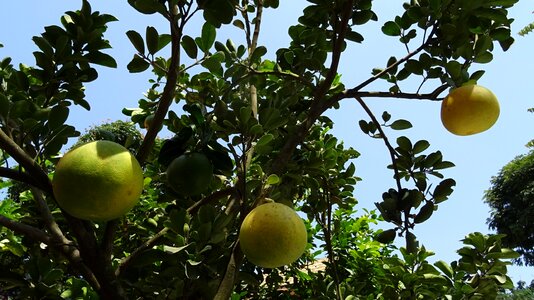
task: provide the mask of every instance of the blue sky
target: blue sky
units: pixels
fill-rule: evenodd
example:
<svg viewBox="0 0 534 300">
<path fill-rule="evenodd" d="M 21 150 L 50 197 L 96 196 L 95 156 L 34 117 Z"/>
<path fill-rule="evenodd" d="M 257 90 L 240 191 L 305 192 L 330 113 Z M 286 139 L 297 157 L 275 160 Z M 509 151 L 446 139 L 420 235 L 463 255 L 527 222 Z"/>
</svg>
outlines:
<svg viewBox="0 0 534 300">
<path fill-rule="evenodd" d="M 417 227 L 415 232 L 422 244 L 436 253 L 435 258 L 450 262 L 458 258 L 455 251 L 462 246 L 460 241 L 466 234 L 476 231 L 489 233 L 486 223 L 490 211 L 483 201 L 483 192 L 490 187 L 490 177 L 496 175 L 500 168 L 516 156 L 527 152 L 526 143 L 533 138 L 534 115 L 526 111 L 534 105 L 532 70 L 533 66 L 534 33 L 525 37 L 517 36 L 516 31 L 534 20 L 532 1 L 521 1 L 509 13 L 515 20 L 513 27 L 516 42 L 509 51 L 503 53 L 497 45 L 491 64 L 474 66 L 473 70 L 482 69 L 487 71 L 478 83 L 491 89 L 499 98 L 501 105 L 501 115 L 495 126 L 484 133 L 467 137 L 454 136 L 444 129 L 439 118 L 440 102 L 375 98 L 366 101 L 378 117 L 385 109 L 396 118 L 409 119 L 415 128 L 400 132 L 391 132 L 390 139 L 394 140 L 398 135 L 406 135 L 413 141 L 426 138 L 431 144 L 430 151 L 441 150 L 445 159 L 455 163 L 456 167 L 445 171 L 444 175 L 457 181 L 455 191 L 449 200 L 440 204 L 439 209 L 430 220 Z M 121 113 L 122 107 L 135 107 L 139 99 L 149 86 L 150 73 L 129 74 L 125 67 L 135 52 L 124 33 L 133 28 L 143 34 L 147 25 L 154 26 L 162 33 L 168 29 L 161 18 L 137 14 L 125 1 L 101 1 L 92 2 L 93 9 L 116 16 L 120 21 L 111 23 L 106 35 L 114 48 L 106 51 L 118 60 L 118 69 L 99 68 L 99 79 L 87 86 L 87 97 L 93 107 L 90 113 L 80 108 L 74 109 L 68 121 L 80 130 L 110 120 L 127 119 Z M 336 123 L 333 133 L 360 152 L 362 156 L 356 160 L 357 175 L 364 180 L 357 185 L 356 194 L 360 208 L 374 209 L 373 203 L 380 199 L 381 193 L 394 185 L 391 171 L 385 168 L 389 163 L 389 156 L 383 142 L 366 137 L 359 129 L 358 120 L 368 118 L 354 100 L 344 100 L 340 109 L 327 113 Z M 19 0 L 3 2 L 0 12 L 0 43 L 5 45 L 0 50 L 0 58 L 11 56 L 15 63 L 34 64 L 33 52 L 36 48 L 31 40 L 32 36 L 40 34 L 45 26 L 58 23 L 63 11 L 79 9 L 81 1 L 64 0 L 44 1 Z M 402 1 L 376 0 L 373 5 L 380 21 L 364 25 L 360 31 L 366 39 L 363 44 L 351 45 L 344 54 L 339 72 L 346 87 L 356 86 L 369 77 L 372 67 L 382 67 L 390 56 L 406 56 L 405 48 L 393 38 L 383 36 L 380 31 L 381 25 L 402 10 Z M 306 2 L 300 1 L 281 1 L 281 9 L 266 11 L 263 21 L 263 29 L 259 43 L 270 49 L 271 59 L 275 49 L 288 44 L 287 27 L 295 23 Z M 512 266 L 508 269 L 513 281 L 524 280 L 528 282 L 534 278 L 534 268 Z M 219 34 L 220 41 L 230 37 L 238 44 L 244 44 L 243 36 L 231 26 L 226 26 Z M 202 24 L 197 20 L 190 28 L 190 36 L 197 36 Z M 370 86 L 368 90 L 386 90 L 386 86 L 379 82 Z M 406 84 L 404 90 L 414 92 L 417 86 Z M 175 105 L 174 110 L 182 105 Z"/>
</svg>

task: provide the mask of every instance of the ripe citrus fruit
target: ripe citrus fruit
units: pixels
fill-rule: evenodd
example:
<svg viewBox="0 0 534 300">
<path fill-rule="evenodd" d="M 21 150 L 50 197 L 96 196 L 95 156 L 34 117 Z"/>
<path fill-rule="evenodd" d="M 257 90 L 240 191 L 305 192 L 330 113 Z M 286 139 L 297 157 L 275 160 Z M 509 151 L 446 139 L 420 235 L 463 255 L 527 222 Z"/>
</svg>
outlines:
<svg viewBox="0 0 534 300">
<path fill-rule="evenodd" d="M 292 263 L 298 259 L 305 251 L 307 244 L 307 233 L 305 225 L 303 221 L 294 210 L 284 204 L 271 202 L 256 207 L 246 216 L 241 226 L 239 236 L 241 249 L 251 263 L 264 268 L 275 268 Z"/>
<path fill-rule="evenodd" d="M 101 221 L 106 221 L 118 218 L 125 214 L 138 203 L 143 187 L 143 172 L 136 158 L 125 148 L 119 144 L 109 141 L 93 141 L 74 148 L 65 154 L 58 162 L 52 182 L 54 195 L 60 207 L 73 216 L 84 220 Z"/>
<path fill-rule="evenodd" d="M 441 109 L 441 119 L 444 126 L 447 130 L 454 134 L 463 136 L 470 135 L 482 132 L 492 127 L 498 119 L 500 113 L 500 109 L 498 101 L 495 95 L 488 89 L 479 85 L 466 85 L 452 90 L 442 102 Z"/>
<path fill-rule="evenodd" d="M 207 189 L 213 178 L 213 168 L 211 163 L 205 155 L 200 153 L 186 153 L 174 159 L 168 166 L 166 174 L 169 186 L 176 192 L 182 195 L 187 196 L 199 195 Z"/>
</svg>

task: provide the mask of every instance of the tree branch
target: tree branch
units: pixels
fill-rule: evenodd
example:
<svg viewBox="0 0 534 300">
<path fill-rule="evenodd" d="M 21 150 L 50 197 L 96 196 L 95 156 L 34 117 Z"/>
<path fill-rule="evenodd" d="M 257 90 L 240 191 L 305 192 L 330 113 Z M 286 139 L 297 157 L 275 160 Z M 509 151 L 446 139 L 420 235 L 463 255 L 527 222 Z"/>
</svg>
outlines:
<svg viewBox="0 0 534 300">
<path fill-rule="evenodd" d="M 447 84 L 443 84 L 430 93 L 421 94 L 417 93 L 409 93 L 397 92 L 397 93 L 378 91 L 353 91 L 347 90 L 340 94 L 343 99 L 359 97 L 364 98 L 368 98 L 372 97 L 379 98 L 389 98 L 410 99 L 414 99 L 436 101 L 440 101 L 439 95 L 449 87 Z"/>
<path fill-rule="evenodd" d="M 415 50 L 414 51 L 407 54 L 406 56 L 387 67 L 380 72 L 376 74 L 372 77 L 366 80 L 357 86 L 350 90 L 349 89 L 349 93 L 351 90 L 358 91 L 362 89 L 364 87 L 368 85 L 384 75 L 394 68 L 405 62 L 423 50 L 428 44 L 433 37 L 434 34 L 436 30 L 435 26 L 432 31 L 431 31 L 427 40 L 423 43 Z"/>
<path fill-rule="evenodd" d="M 43 188 L 31 175 L 21 170 L 16 170 L 4 167 L 0 167 L 0 177 L 8 178 L 17 181 L 22 182 L 41 189 Z"/>
<path fill-rule="evenodd" d="M 328 72 L 323 81 L 317 88 L 314 94 L 314 98 L 309 110 L 306 120 L 297 127 L 295 134 L 288 138 L 272 165 L 269 171 L 272 174 L 276 174 L 280 175 L 283 171 L 297 146 L 303 141 L 308 131 L 318 118 L 333 104 L 328 101 L 322 101 L 336 76 L 339 65 L 342 48 L 348 28 L 348 23 L 351 18 L 353 1 L 346 1 L 340 21 L 336 23 L 337 34 L 333 40 L 333 49 L 332 60 Z"/>
<path fill-rule="evenodd" d="M 113 248 L 113 244 L 115 236 L 117 226 L 119 222 L 116 218 L 116 220 L 107 221 L 106 226 L 100 247 L 101 250 L 104 256 L 105 257 L 110 259 L 109 263 L 111 263 L 111 260 Z"/>
<path fill-rule="evenodd" d="M 325 78 L 321 84 L 316 90 L 314 94 L 314 99 L 315 103 L 319 104 L 330 88 L 333 81 L 336 77 L 343 48 L 343 44 L 345 43 L 345 37 L 349 29 L 349 25 L 348 24 L 351 18 L 352 14 L 353 1 L 346 1 L 342 9 L 343 13 L 341 16 L 341 20 L 337 21 L 337 15 L 335 16 L 336 18 L 333 30 L 337 33 L 334 37 L 332 41 L 333 42 L 332 57 L 331 63 Z M 323 112 L 329 107 L 323 107 Z"/>
<path fill-rule="evenodd" d="M 376 118 L 373 113 L 367 105 L 363 100 L 363 99 L 359 97 L 354 97 L 358 102 L 371 119 L 377 128 L 390 154 L 390 159 L 391 157 L 392 164 L 399 193 L 402 189 L 402 187 L 399 176 L 399 170 L 396 161 L 395 157 L 396 155 L 396 151 L 389 141 L 382 128 L 382 127 Z"/>
<path fill-rule="evenodd" d="M 371 77 L 353 88 L 347 90 L 333 97 L 328 100 L 326 106 L 329 108 L 337 102 L 345 98 L 352 98 L 359 95 L 360 90 L 370 84 L 401 64 L 405 62 L 417 54 L 422 51 L 427 47 L 434 35 L 437 29 L 438 28 L 434 27 L 433 28 L 425 42 L 422 43 L 417 49 L 412 52 L 408 53 L 405 57 L 388 66 L 380 72 Z M 403 98 L 402 95 L 409 95 L 411 94 L 397 93 L 402 96 L 398 98 Z M 391 95 L 387 97 L 397 97 L 396 93 Z M 439 94 L 434 97 L 429 99 L 435 99 Z M 417 95 L 416 93 L 411 95 Z M 416 97 L 415 99 L 421 99 Z"/>
<path fill-rule="evenodd" d="M 214 300 L 224 300 L 229 299 L 234 288 L 235 283 L 237 276 L 239 272 L 239 266 L 241 265 L 243 258 L 243 254 L 240 247 L 238 238 L 236 241 L 231 254 L 223 279 L 222 279 L 217 292 L 215 296 L 214 295 Z"/>
<path fill-rule="evenodd" d="M 132 260 L 145 250 L 152 248 L 157 242 L 160 238 L 164 236 L 169 230 L 169 228 L 165 227 L 142 244 L 137 248 L 129 255 L 123 258 L 115 271 L 115 274 L 118 278 L 122 272 L 127 269 Z"/>
<path fill-rule="evenodd" d="M 213 201 L 215 201 L 228 196 L 235 192 L 235 188 L 227 188 L 222 190 L 216 191 L 212 194 L 203 198 L 192 205 L 187 209 L 187 213 L 191 214 L 195 214 L 200 207 L 204 205 Z"/>
<path fill-rule="evenodd" d="M 173 100 L 176 93 L 176 86 L 179 74 L 180 52 L 180 42 L 182 34 L 182 30 L 177 25 L 175 21 L 175 16 L 172 16 L 170 21 L 171 41 L 171 58 L 167 75 L 167 80 L 161 97 L 159 101 L 158 107 L 155 113 L 153 121 L 153 126 L 150 126 L 142 143 L 138 152 L 137 157 L 138 161 L 143 165 L 151 150 L 160 128 Z"/>
<path fill-rule="evenodd" d="M 16 233 L 23 235 L 37 242 L 41 242 L 53 248 L 58 248 L 61 253 L 70 261 L 75 268 L 88 282 L 96 290 L 100 289 L 100 284 L 90 269 L 84 264 L 79 252 L 72 242 L 65 238 L 55 222 L 45 215 L 43 218 L 49 231 L 49 234 L 37 228 L 10 219 L 4 216 L 0 215 L 0 225 L 2 225 Z M 39 207 L 45 201 L 41 196 L 40 192 L 33 189 L 34 195 Z"/>
<path fill-rule="evenodd" d="M 14 141 L 0 128 L 0 148 L 10 155 L 16 161 L 28 172 L 31 177 L 33 177 L 37 184 L 37 186 L 47 193 L 52 193 L 52 188 L 51 183 L 48 176 L 42 168 Z"/>
<path fill-rule="evenodd" d="M 26 236 L 35 241 L 39 241 L 48 245 L 51 243 L 52 239 L 47 233 L 35 227 L 22 223 L 13 220 L 7 217 L 0 214 L 0 225 L 1 225 L 11 230 L 16 233 Z"/>
</svg>

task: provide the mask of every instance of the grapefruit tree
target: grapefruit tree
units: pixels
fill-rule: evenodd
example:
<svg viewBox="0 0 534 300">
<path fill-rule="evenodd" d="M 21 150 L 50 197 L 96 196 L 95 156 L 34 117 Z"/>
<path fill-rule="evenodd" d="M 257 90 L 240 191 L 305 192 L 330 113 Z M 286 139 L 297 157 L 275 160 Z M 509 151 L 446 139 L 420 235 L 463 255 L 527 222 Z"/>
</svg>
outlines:
<svg viewBox="0 0 534 300">
<path fill-rule="evenodd" d="M 103 35 L 114 16 L 93 10 L 88 0 L 83 0 L 81 10 L 65 12 L 60 25 L 48 26 L 36 37 L 35 65 L 15 67 L 7 57 L 0 62 L 0 136 L 2 188 L 10 188 L 10 198 L 0 203 L 0 262 L 3 272 L 0 287 L 18 298 L 153 299 L 214 299 L 281 298 L 285 290 L 305 298 L 344 299 L 352 297 L 398 299 L 454 299 L 474 297 L 494 298 L 498 290 L 513 287 L 506 273 L 507 260 L 518 254 L 501 247 L 500 237 L 473 233 L 465 237 L 458 262 L 428 261 L 432 253 L 421 245 L 412 231 L 431 217 L 452 192 L 455 181 L 442 175 L 442 170 L 452 166 L 439 151 L 429 152 L 429 141 L 400 136 L 394 141 L 388 137 L 393 131 L 411 128 L 410 121 L 393 118 L 387 111 L 377 115 L 367 104 L 372 97 L 442 100 L 444 90 L 478 82 L 484 72 L 476 64 L 491 62 L 495 45 L 506 51 L 512 43 L 508 10 L 518 1 L 419 0 L 399 5 L 399 16 L 381 23 L 381 33 L 397 39 L 408 52 L 384 57 L 368 78 L 350 87 L 341 82 L 340 59 L 365 40 L 359 26 L 379 20 L 372 0 L 312 0 L 288 30 L 291 43 L 277 50 L 258 44 L 263 25 L 277 20 L 265 18 L 264 11 L 280 9 L 278 0 L 233 1 L 229 0 L 184 1 L 128 0 L 130 7 L 141 14 L 158 16 L 168 23 L 168 31 L 160 32 L 149 23 L 143 33 L 132 30 L 125 32 L 133 47 L 127 70 L 133 73 L 151 71 L 150 87 L 136 108 L 125 108 L 122 112 L 140 127 L 150 115 L 150 124 L 139 146 L 132 150 L 143 171 L 146 182 L 139 203 L 123 216 L 134 201 L 122 195 L 139 193 L 141 175 L 128 152 L 111 166 L 98 157 L 99 149 L 79 147 L 57 160 L 67 143 L 80 134 L 67 120 L 72 105 L 90 109 L 84 85 L 99 78 L 95 65 L 117 68 L 117 62 L 105 51 L 112 45 Z M 360 154 L 328 132 L 336 124 L 324 114 L 346 99 L 356 99 L 368 117 L 358 122 L 363 133 L 383 141 L 391 157 L 392 185 L 375 204 L 376 209 L 358 207 L 353 193 L 358 177 L 354 161 Z M 249 220 L 268 205 L 257 206 L 265 197 L 284 204 L 283 212 L 258 222 Z M 221 40 L 217 34 L 230 22 L 243 33 L 242 41 Z M 67 161 L 69 168 L 102 172 L 94 182 L 63 171 Z M 421 81 L 420 88 L 412 91 L 400 88 L 407 79 Z M 303 218 L 306 230 L 306 251 L 302 223 L 294 229 L 291 220 L 298 220 L 292 208 Z M 370 83 L 384 79 L 390 88 L 374 92 Z M 105 198 L 129 205 L 107 207 L 103 213 Z M 165 140 L 157 139 L 162 127 L 173 136 Z M 121 179 L 110 184 L 100 187 L 102 177 Z M 376 231 L 370 226 L 386 221 L 386 229 Z M 274 228 L 262 227 L 287 214 Z M 392 240 L 403 238 L 397 252 Z M 270 250 L 287 250 L 287 258 Z M 58 177 L 52 182 L 49 175 L 55 169 Z M 309 266 L 318 261 L 324 262 L 318 269 Z M 203 166 L 189 165 L 191 157 Z M 198 34 L 189 33 L 190 28 L 201 28 Z M 249 224 L 261 227 L 249 233 Z M 258 248 L 259 238 L 269 243 Z M 193 22 L 201 17 L 201 26 Z"/>
</svg>

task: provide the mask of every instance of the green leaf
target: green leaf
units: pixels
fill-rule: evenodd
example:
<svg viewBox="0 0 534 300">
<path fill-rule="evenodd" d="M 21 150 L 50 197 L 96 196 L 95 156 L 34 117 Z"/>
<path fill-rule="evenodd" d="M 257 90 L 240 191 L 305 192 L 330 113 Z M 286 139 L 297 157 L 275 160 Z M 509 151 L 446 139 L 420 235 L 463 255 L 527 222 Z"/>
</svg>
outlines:
<svg viewBox="0 0 534 300">
<path fill-rule="evenodd" d="M 475 56 L 474 61 L 482 64 L 491 62 L 493 59 L 493 55 L 491 52 L 487 51 L 483 53 Z"/>
<path fill-rule="evenodd" d="M 437 204 L 446 200 L 447 200 L 449 196 L 453 191 L 452 187 L 456 185 L 456 181 L 450 178 L 442 181 L 437 185 L 432 194 L 434 198 L 435 203 Z"/>
<path fill-rule="evenodd" d="M 272 174 L 270 175 L 269 175 L 266 181 L 267 184 L 270 185 L 276 185 L 280 183 L 280 178 L 276 174 Z"/>
<path fill-rule="evenodd" d="M 410 59 L 405 64 L 405 69 L 411 73 L 419 75 L 422 75 L 424 70 L 423 66 L 420 62 L 416 60 Z"/>
<path fill-rule="evenodd" d="M 416 223 L 416 224 L 424 222 L 430 218 L 434 211 L 434 203 L 430 201 L 421 207 L 421 208 L 414 218 L 414 223 Z"/>
<path fill-rule="evenodd" d="M 368 134 L 369 134 L 370 130 L 369 128 L 369 124 L 368 122 L 364 120 L 360 120 L 359 123 L 360 129 L 361 129 L 363 133 Z"/>
<path fill-rule="evenodd" d="M 250 61 L 254 63 L 259 63 L 261 59 L 261 57 L 267 53 L 267 48 L 263 46 L 258 46 L 251 55 L 250 57 Z"/>
<path fill-rule="evenodd" d="M 239 113 L 239 122 L 244 125 L 246 126 L 252 115 L 252 110 L 250 106 L 244 106 L 240 108 Z"/>
<path fill-rule="evenodd" d="M 396 23 L 392 21 L 388 21 L 383 25 L 381 29 L 383 33 L 389 36 L 398 36 L 401 34 L 401 30 L 400 26 Z"/>
<path fill-rule="evenodd" d="M 454 272 L 451 266 L 447 263 L 444 261 L 440 260 L 436 262 L 435 261 L 434 266 L 435 266 L 444 273 L 447 277 L 452 278 L 453 278 L 454 274 Z"/>
<path fill-rule="evenodd" d="M 228 24 L 232 21 L 235 14 L 235 8 L 232 1 L 226 0 L 219 0 L 215 1 L 203 1 L 203 14 L 206 21 L 210 23 L 214 26 L 218 28 L 223 24 Z"/>
<path fill-rule="evenodd" d="M 158 38 L 158 47 L 156 52 L 160 51 L 162 49 L 169 44 L 172 40 L 172 36 L 168 34 L 160 34 Z"/>
<path fill-rule="evenodd" d="M 143 59 L 143 58 L 136 54 L 127 66 L 127 70 L 128 69 L 130 73 L 137 73 L 142 72 L 146 70 L 150 67 L 150 63 Z"/>
<path fill-rule="evenodd" d="M 271 134 L 267 134 L 263 136 L 257 141 L 256 146 L 265 146 L 271 142 L 274 138 L 275 137 Z"/>
<path fill-rule="evenodd" d="M 144 14 L 153 14 L 159 12 L 164 12 L 165 10 L 165 6 L 160 1 L 156 0 L 128 0 L 128 3 L 133 7 L 140 12 Z"/>
<path fill-rule="evenodd" d="M 429 148 L 430 144 L 428 141 L 424 140 L 419 140 L 421 141 L 417 141 L 414 146 L 413 149 L 414 154 L 417 154 L 422 152 Z"/>
<path fill-rule="evenodd" d="M 384 122 L 388 122 L 391 118 L 391 115 L 386 111 L 385 110 L 382 114 L 382 119 Z"/>
<path fill-rule="evenodd" d="M 482 77 L 485 72 L 484 70 L 481 70 L 477 71 L 471 74 L 470 78 L 468 79 L 472 80 L 477 81 Z"/>
<path fill-rule="evenodd" d="M 203 25 L 202 29 L 201 38 L 202 42 L 202 46 L 201 51 L 202 49 L 205 53 L 209 52 L 209 50 L 213 45 L 215 41 L 216 36 L 216 32 L 215 27 L 211 24 L 207 22 Z"/>
<path fill-rule="evenodd" d="M 475 250 L 480 253 L 484 252 L 484 251 L 486 247 L 486 238 L 482 233 L 478 232 L 474 232 L 467 235 L 462 241 L 465 244 L 474 246 Z"/>
<path fill-rule="evenodd" d="M 495 259 L 515 259 L 521 256 L 520 255 L 518 252 L 508 248 L 504 248 L 500 250 L 502 251 L 496 252 L 487 253 L 486 258 Z"/>
<path fill-rule="evenodd" d="M 408 253 L 416 253 L 419 246 L 419 242 L 417 240 L 415 235 L 411 232 L 406 232 L 406 249 Z"/>
<path fill-rule="evenodd" d="M 68 117 L 69 113 L 69 109 L 67 106 L 63 105 L 55 105 L 50 111 L 48 123 L 48 127 L 52 130 L 64 124 Z"/>
<path fill-rule="evenodd" d="M 442 154 L 440 151 L 436 151 L 431 153 L 426 157 L 423 165 L 428 168 L 434 167 L 434 165 L 442 161 Z"/>
<path fill-rule="evenodd" d="M 370 10 L 362 10 L 360 11 L 356 11 L 354 12 L 352 17 L 352 21 L 354 25 L 362 25 L 366 23 L 370 20 L 376 20 L 376 16 L 374 12 Z"/>
<path fill-rule="evenodd" d="M 236 27 L 242 30 L 244 30 L 245 27 L 243 22 L 241 20 L 237 19 L 233 21 L 232 24 Z"/>
<path fill-rule="evenodd" d="M 264 0 L 263 4 L 264 6 L 265 7 L 278 8 L 279 4 L 279 0 Z"/>
<path fill-rule="evenodd" d="M 391 125 L 390 123 L 390 127 L 395 130 L 401 130 L 408 129 L 412 127 L 412 125 L 409 121 L 402 119 L 401 119 L 394 121 Z"/>
<path fill-rule="evenodd" d="M 397 143 L 399 146 L 399 148 L 407 152 L 413 151 L 412 150 L 412 144 L 410 140 L 407 137 L 403 136 L 402 136 L 397 138 Z"/>
<path fill-rule="evenodd" d="M 44 54 L 48 56 L 52 56 L 54 51 L 53 50 L 52 46 L 50 44 L 45 38 L 36 36 L 31 39 L 34 41 L 34 42 Z"/>
<path fill-rule="evenodd" d="M 154 55 L 159 49 L 159 35 L 155 27 L 149 26 L 147 26 L 146 31 L 146 43 L 149 54 Z"/>
<path fill-rule="evenodd" d="M 381 243 L 385 244 L 389 244 L 393 242 L 396 236 L 396 229 L 389 229 L 381 232 L 375 236 L 375 240 Z"/>
<path fill-rule="evenodd" d="M 351 30 L 352 31 L 348 31 L 346 35 L 346 39 L 355 42 L 360 43 L 364 41 L 364 37 L 359 33 Z"/>
<path fill-rule="evenodd" d="M 253 136 L 258 136 L 264 133 L 262 124 L 255 124 L 249 128 L 249 133 Z"/>
<path fill-rule="evenodd" d="M 215 214 L 216 214 L 215 210 L 213 206 L 207 206 L 207 205 L 201 207 L 198 212 L 198 218 L 201 223 L 211 223 L 215 218 Z"/>
<path fill-rule="evenodd" d="M 198 49 L 194 39 L 187 35 L 184 35 L 182 38 L 181 44 L 184 50 L 189 57 L 193 59 L 196 59 L 198 54 Z"/>
<path fill-rule="evenodd" d="M 117 67 L 117 63 L 113 57 L 107 54 L 103 53 L 99 51 L 92 51 L 83 56 L 86 58 L 92 63 L 108 67 L 115 68 Z"/>
<path fill-rule="evenodd" d="M 145 48 L 143 39 L 141 35 L 137 32 L 133 30 L 130 30 L 126 32 L 126 34 L 132 44 L 139 53 L 139 54 L 144 55 L 145 53 Z"/>
<path fill-rule="evenodd" d="M 218 57 L 214 56 L 210 56 L 209 58 L 203 61 L 201 65 L 207 69 L 213 74 L 219 77 L 223 77 L 223 69 L 221 63 L 221 62 Z"/>
<path fill-rule="evenodd" d="M 56 155 L 61 149 L 63 145 L 65 145 L 70 137 L 74 137 L 79 135 L 79 132 L 76 131 L 74 127 L 67 125 L 59 125 L 47 138 L 45 144 L 44 151 L 45 155 Z"/>
</svg>

